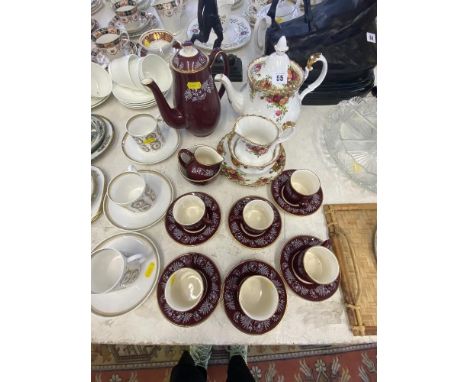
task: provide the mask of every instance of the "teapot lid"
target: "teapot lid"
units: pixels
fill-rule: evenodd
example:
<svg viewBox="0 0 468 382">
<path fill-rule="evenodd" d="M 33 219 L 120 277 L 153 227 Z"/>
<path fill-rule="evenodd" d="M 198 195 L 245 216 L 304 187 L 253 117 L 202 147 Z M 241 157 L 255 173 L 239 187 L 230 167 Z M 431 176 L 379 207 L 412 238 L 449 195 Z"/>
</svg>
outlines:
<svg viewBox="0 0 468 382">
<path fill-rule="evenodd" d="M 251 86 L 257 90 L 262 91 L 267 91 L 273 93 L 280 91 L 292 92 L 298 89 L 302 83 L 303 77 L 303 73 L 298 64 L 291 60 L 286 53 L 289 48 L 285 36 L 282 35 L 275 46 L 275 50 L 272 54 L 255 59 L 249 66 L 248 71 L 248 77 Z"/>
<path fill-rule="evenodd" d="M 191 41 L 186 41 L 182 44 L 182 48 L 176 53 L 171 61 L 171 65 L 174 70 L 178 72 L 185 73 L 193 73 L 198 72 L 206 68 L 208 64 L 209 60 L 207 56 L 194 46 Z"/>
</svg>

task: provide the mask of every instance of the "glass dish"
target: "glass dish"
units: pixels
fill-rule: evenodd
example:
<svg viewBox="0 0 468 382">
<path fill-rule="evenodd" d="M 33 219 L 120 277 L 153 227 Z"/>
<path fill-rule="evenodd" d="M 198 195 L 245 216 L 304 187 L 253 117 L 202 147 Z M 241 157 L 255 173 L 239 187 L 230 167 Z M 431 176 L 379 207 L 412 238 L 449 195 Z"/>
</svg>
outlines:
<svg viewBox="0 0 468 382">
<path fill-rule="evenodd" d="M 329 115 L 327 127 L 325 125 L 324 134 L 325 144 L 329 153 L 335 161 L 340 169 L 346 173 L 350 178 L 360 185 L 374 192 L 377 192 L 377 101 L 375 97 L 369 95 L 363 98 L 361 97 L 355 97 L 349 100 L 340 102 L 336 110 Z"/>
</svg>

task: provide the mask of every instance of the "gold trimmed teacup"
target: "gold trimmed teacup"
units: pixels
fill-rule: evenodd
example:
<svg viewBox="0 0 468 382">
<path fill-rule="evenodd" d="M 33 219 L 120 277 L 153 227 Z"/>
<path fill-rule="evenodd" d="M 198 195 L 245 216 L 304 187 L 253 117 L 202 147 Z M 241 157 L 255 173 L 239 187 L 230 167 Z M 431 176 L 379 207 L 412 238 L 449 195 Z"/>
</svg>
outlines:
<svg viewBox="0 0 468 382">
<path fill-rule="evenodd" d="M 127 133 L 131 136 L 141 150 L 147 152 L 159 150 L 163 145 L 164 141 L 164 137 L 161 132 L 157 119 L 149 114 L 138 114 L 133 116 L 127 121 L 126 126 Z"/>
<path fill-rule="evenodd" d="M 128 167 L 128 171 L 120 174 L 111 180 L 108 186 L 107 193 L 109 200 L 115 204 L 125 208 L 135 213 L 141 213 L 150 209 L 156 203 L 156 193 L 147 183 L 143 175 L 137 171 L 138 170 L 132 165 Z"/>
<path fill-rule="evenodd" d="M 276 287 L 271 280 L 264 276 L 259 275 L 255 275 L 247 278 L 243 281 L 240 287 L 238 297 L 240 306 L 242 310 L 246 315 L 255 320 L 261 321 L 269 319 L 274 314 L 278 307 L 279 297 Z"/>
<path fill-rule="evenodd" d="M 199 272 L 191 268 L 185 267 L 179 269 L 170 276 L 165 287 L 165 297 L 166 301 L 171 308 L 177 311 L 183 312 L 194 308 L 200 301 L 203 296 L 205 287 L 204 286 L 203 278 Z"/>
<path fill-rule="evenodd" d="M 141 269 L 141 264 L 145 261 L 145 256 L 141 254 L 135 254 L 128 257 L 116 249 L 110 248 L 104 248 L 96 251 L 92 254 L 91 261 L 91 290 L 92 294 L 105 294 L 125 288 L 137 279 Z"/>
</svg>

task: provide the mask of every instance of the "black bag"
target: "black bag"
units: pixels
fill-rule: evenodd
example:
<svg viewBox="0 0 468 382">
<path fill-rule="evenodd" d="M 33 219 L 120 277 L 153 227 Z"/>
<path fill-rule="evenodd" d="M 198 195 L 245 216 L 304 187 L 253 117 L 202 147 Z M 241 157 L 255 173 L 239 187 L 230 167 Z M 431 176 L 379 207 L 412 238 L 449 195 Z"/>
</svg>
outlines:
<svg viewBox="0 0 468 382">
<path fill-rule="evenodd" d="M 285 35 L 289 48 L 287 55 L 302 67 L 306 65 L 308 59 L 313 53 L 321 52 L 328 62 L 328 72 L 322 84 L 304 98 L 303 104 L 335 104 L 343 100 L 356 96 L 362 96 L 369 92 L 374 85 L 374 69 L 377 63 L 376 24 L 377 4 L 376 0 L 325 0 L 314 6 L 310 7 L 310 0 L 304 0 L 305 15 L 298 18 L 279 24 L 272 22 L 265 35 L 265 54 L 270 54 L 275 51 L 274 46 L 281 36 Z M 322 62 L 317 62 L 301 89 L 315 81 L 321 70 Z M 268 14 L 273 21 L 275 16 L 277 1 L 273 1 Z"/>
</svg>

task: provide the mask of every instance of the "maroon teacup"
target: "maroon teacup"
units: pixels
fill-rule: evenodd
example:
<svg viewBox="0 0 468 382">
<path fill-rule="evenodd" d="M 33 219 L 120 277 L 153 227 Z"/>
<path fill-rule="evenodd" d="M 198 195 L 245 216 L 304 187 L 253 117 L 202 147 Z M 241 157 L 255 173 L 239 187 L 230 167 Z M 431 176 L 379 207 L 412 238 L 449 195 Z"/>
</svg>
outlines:
<svg viewBox="0 0 468 382">
<path fill-rule="evenodd" d="M 246 204 L 243 209 L 242 215 L 238 217 L 239 222 L 241 222 L 243 230 L 249 235 L 256 236 L 262 235 L 269 228 L 270 228 L 274 221 L 274 211 L 270 203 L 264 200 L 258 199 L 253 199 Z"/>
<path fill-rule="evenodd" d="M 298 252 L 293 258 L 292 265 L 293 270 L 300 279 L 307 282 L 321 284 L 329 284 L 336 280 L 339 274 L 339 264 L 337 259 L 333 252 L 331 252 L 328 248 L 321 246 L 312 246 Z"/>
<path fill-rule="evenodd" d="M 179 198 L 173 205 L 173 215 L 176 222 L 184 229 L 191 232 L 197 232 L 203 229 L 207 225 L 211 223 L 208 217 L 206 207 L 202 199 L 194 194 L 188 194 Z"/>
<path fill-rule="evenodd" d="M 304 206 L 308 204 L 312 199 L 314 194 L 318 192 L 321 186 L 318 176 L 313 172 L 309 170 L 295 170 L 291 175 L 289 179 L 286 183 L 283 189 L 283 195 L 287 202 L 292 204 Z"/>
<path fill-rule="evenodd" d="M 197 146 L 193 151 L 193 152 L 187 149 L 181 149 L 178 154 L 179 162 L 180 164 L 185 170 L 186 175 L 189 179 L 197 181 L 203 181 L 208 180 L 213 177 L 219 172 L 223 158 L 216 150 L 208 146 Z"/>
</svg>

